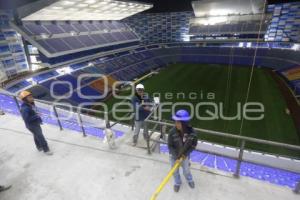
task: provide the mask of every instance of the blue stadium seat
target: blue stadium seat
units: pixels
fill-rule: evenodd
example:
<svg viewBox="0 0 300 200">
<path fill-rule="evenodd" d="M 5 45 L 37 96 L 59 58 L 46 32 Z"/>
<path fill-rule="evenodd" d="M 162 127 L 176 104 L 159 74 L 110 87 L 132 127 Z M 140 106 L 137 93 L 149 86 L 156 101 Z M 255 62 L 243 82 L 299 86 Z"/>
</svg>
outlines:
<svg viewBox="0 0 300 200">
<path fill-rule="evenodd" d="M 74 77 L 70 75 L 63 75 L 65 76 L 58 77 L 57 80 L 61 81 L 65 81 L 71 84 L 75 90 L 78 86 L 77 79 Z"/>
<path fill-rule="evenodd" d="M 26 87 L 30 86 L 31 84 L 28 82 L 24 80 L 25 81 L 22 81 L 10 87 L 6 88 L 7 91 L 14 93 L 22 90 Z"/>
</svg>

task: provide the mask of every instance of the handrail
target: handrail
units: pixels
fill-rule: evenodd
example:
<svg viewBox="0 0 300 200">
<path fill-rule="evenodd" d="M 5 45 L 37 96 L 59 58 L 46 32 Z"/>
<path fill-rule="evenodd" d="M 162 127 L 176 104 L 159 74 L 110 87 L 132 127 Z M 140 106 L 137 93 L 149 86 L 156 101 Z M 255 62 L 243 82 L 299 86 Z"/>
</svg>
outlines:
<svg viewBox="0 0 300 200">
<path fill-rule="evenodd" d="M 207 134 L 220 136 L 230 138 L 241 140 L 241 145 L 239 149 L 239 153 L 238 157 L 235 157 L 226 155 L 222 155 L 222 153 L 218 153 L 202 150 L 197 149 L 195 150 L 211 154 L 225 157 L 237 160 L 236 170 L 233 175 L 238 178 L 240 174 L 240 170 L 243 159 L 243 153 L 245 149 L 245 144 L 248 140 L 248 142 L 252 142 L 276 146 L 299 151 L 300 150 L 300 146 L 293 145 L 276 142 L 253 138 L 225 133 L 217 131 L 208 130 L 199 128 L 194 128 L 195 131 L 205 133 Z M 148 123 L 154 123 L 156 128 L 160 125 L 175 127 L 172 123 L 162 122 L 159 118 L 158 121 L 150 120 L 150 118 L 159 105 L 155 105 L 151 113 L 145 121 Z M 35 100 L 38 102 L 49 105 L 52 105 L 54 110 L 55 116 L 61 131 L 62 129 L 61 121 L 57 112 L 56 106 L 51 102 L 43 100 Z M 97 112 L 99 113 L 103 113 L 107 116 L 104 120 L 106 124 L 106 128 L 111 128 L 108 117 L 108 112 L 104 112 L 85 108 L 81 108 L 87 111 Z M 85 131 L 85 127 L 83 124 L 81 117 L 80 112 L 77 112 L 79 121 L 78 123 L 81 128 L 84 138 L 86 135 Z M 2 94 L 13 97 L 19 110 L 19 103 L 16 95 L 11 94 L 5 91 L 0 90 L 0 94 Z M 148 153 L 151 153 L 149 142 L 150 140 L 157 143 L 167 143 L 163 141 L 154 140 L 148 137 L 147 142 L 147 149 Z M 299 182 L 294 192 L 299 192 L 299 187 L 300 183 Z M 117 124 L 119 122 L 114 122 L 113 126 Z M 72 106 L 72 107 L 78 109 L 79 111 L 78 107 Z M 130 112 L 126 115 L 131 114 Z"/>
<path fill-rule="evenodd" d="M 214 152 L 209 150 L 197 149 L 196 147 L 195 151 L 202 152 L 218 156 L 225 157 L 232 159 L 237 161 L 235 172 L 233 173 L 233 177 L 238 178 L 240 177 L 240 172 L 242 163 L 244 160 L 244 154 L 246 143 L 247 142 L 252 142 L 256 143 L 269 145 L 273 146 L 282 147 L 288 149 L 295 150 L 300 152 L 300 146 L 281 143 L 280 142 L 270 141 L 259 139 L 253 138 L 237 135 L 210 130 L 198 128 L 194 128 L 195 132 L 199 132 L 204 133 L 211 135 L 215 135 L 220 136 L 227 138 L 237 139 L 241 141 L 240 147 L 237 148 L 238 152 L 238 153 L 237 157 L 229 155 L 226 155 L 219 152 Z M 174 124 L 160 121 L 162 120 L 157 121 L 151 120 L 149 119 L 153 113 L 153 111 L 150 116 L 146 119 L 146 123 L 152 123 L 156 125 L 158 125 L 174 127 Z M 165 140 L 149 138 L 147 142 L 151 141 L 155 144 L 168 144 Z M 295 193 L 299 193 L 300 189 L 300 179 L 297 185 L 294 190 Z M 151 150 L 149 145 L 147 145 L 147 150 L 148 154 L 151 154 Z M 257 161 L 251 161 L 252 163 L 259 164 L 263 164 Z M 162 131 L 161 129 L 161 134 L 165 134 Z"/>
<path fill-rule="evenodd" d="M 222 136 L 224 137 L 236 139 L 240 140 L 244 140 L 249 142 L 253 142 L 257 143 L 270 145 L 275 146 L 282 147 L 294 150 L 299 150 L 300 152 L 300 146 L 287 144 L 282 143 L 278 142 L 259 139 L 243 136 L 235 135 L 227 133 L 225 133 L 217 131 L 210 130 L 198 128 L 194 128 L 194 130 L 200 132 L 218 136 Z M 162 125 L 172 126 L 173 127 L 175 125 L 165 122 L 163 122 L 146 119 L 146 121 L 152 123 L 156 123 Z"/>
<path fill-rule="evenodd" d="M 223 137 L 236 139 L 240 140 L 244 140 L 249 142 L 253 142 L 257 143 L 270 145 L 275 146 L 282 147 L 294 150 L 300 150 L 300 146 L 293 145 L 289 144 L 280 143 L 280 142 L 271 141 L 260 139 L 252 138 L 244 136 L 234 135 L 233 134 L 225 133 L 217 131 L 210 130 L 198 128 L 194 128 L 194 130 L 200 132 L 213 135 L 221 136 Z M 153 123 L 157 123 L 161 125 L 173 126 L 175 125 L 166 122 L 158 121 L 151 120 L 149 119 L 154 112 L 156 108 L 154 108 L 150 114 L 146 119 L 145 121 L 148 122 Z M 102 111 L 94 110 L 86 108 L 81 108 L 79 109 L 85 110 L 90 112 L 94 112 L 103 114 L 107 114 L 111 112 L 111 111 L 107 113 Z M 0 95 L 1 94 L 7 95 L 12 97 L 17 98 L 17 96 L 9 93 L 5 91 L 0 91 Z M 53 102 L 51 102 L 43 100 L 35 100 L 38 102 L 44 103 L 49 105 L 53 105 Z M 78 109 L 79 107 L 77 107 L 69 105 L 70 107 Z"/>
<path fill-rule="evenodd" d="M 107 114 L 107 112 L 103 111 L 90 109 L 82 107 L 78 107 L 77 105 L 77 107 L 69 104 L 60 103 L 57 105 L 53 104 L 53 102 L 43 100 L 37 99 L 34 100 L 37 102 L 43 103 L 49 105 L 53 105 L 57 107 L 69 107 L 73 108 L 77 110 L 85 110 L 83 111 L 93 112 L 101 114 Z"/>
<path fill-rule="evenodd" d="M 194 150 L 200 152 L 214 155 L 227 158 L 236 160 L 237 158 L 233 156 L 221 154 L 221 153 L 214 152 L 202 149 L 197 149 L 197 148 Z M 159 140 L 151 138 L 149 140 L 153 142 L 162 144 L 166 145 L 168 144 L 167 141 L 163 140 Z"/>
<path fill-rule="evenodd" d="M 108 112 L 101 111 L 89 109 L 87 108 L 73 106 L 69 104 L 59 103 L 61 104 L 56 105 L 55 103 L 48 101 L 37 99 L 34 100 L 37 102 L 45 105 L 52 106 L 54 113 L 54 117 L 56 118 L 58 126 L 59 126 L 60 130 L 64 130 L 63 129 L 61 121 L 68 121 L 72 122 L 69 120 L 61 120 L 58 114 L 57 108 L 66 107 L 74 109 L 75 112 L 71 112 L 78 115 L 77 116 L 78 124 L 80 127 L 84 137 L 86 137 L 86 133 L 85 126 L 83 123 L 82 115 L 83 113 L 79 111 L 84 111 L 96 113 L 100 114 L 104 114 L 104 119 L 106 126 L 106 128 L 110 128 L 108 116 Z M 8 92 L 4 90 L 0 90 L 0 94 L 1 94 L 12 97 L 14 100 L 19 111 L 20 113 L 20 107 L 19 103 L 18 98 L 17 96 Z M 97 128 L 99 127 L 92 126 L 91 127 Z M 67 112 L 69 110 L 61 109 L 64 110 Z M 85 115 L 90 117 L 92 117 L 89 115 Z"/>
</svg>

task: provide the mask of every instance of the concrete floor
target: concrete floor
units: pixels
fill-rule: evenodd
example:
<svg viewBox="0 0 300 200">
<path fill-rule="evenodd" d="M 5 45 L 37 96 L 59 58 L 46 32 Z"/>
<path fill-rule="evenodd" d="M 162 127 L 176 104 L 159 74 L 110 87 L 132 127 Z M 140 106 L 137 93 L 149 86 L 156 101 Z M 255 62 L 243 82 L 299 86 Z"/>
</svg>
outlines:
<svg viewBox="0 0 300 200">
<path fill-rule="evenodd" d="M 158 154 L 148 155 L 145 149 L 131 147 L 126 142 L 131 138 L 127 135 L 118 143 L 120 147 L 111 151 L 106 144 L 96 138 L 90 137 L 84 138 L 76 132 L 68 131 L 59 131 L 57 127 L 47 125 L 43 125 L 43 129 L 54 155 L 46 156 L 42 153 L 37 152 L 34 146 L 32 136 L 25 128 L 22 121 L 17 117 L 6 115 L 0 117 L 0 184 L 12 184 L 13 186 L 10 190 L 0 193 L 0 200 L 99 200 L 103 199 L 108 200 L 145 200 L 149 199 L 170 168 L 167 156 Z M 245 177 L 235 179 L 228 175 L 220 173 L 208 173 L 205 168 L 194 163 L 192 172 L 196 183 L 196 189 L 190 189 L 184 180 L 180 193 L 174 193 L 172 181 L 168 183 L 158 198 L 162 200 L 196 200 L 200 199 L 215 200 L 282 200 L 299 200 L 300 196 L 292 193 L 290 189 L 270 184 Z"/>
</svg>

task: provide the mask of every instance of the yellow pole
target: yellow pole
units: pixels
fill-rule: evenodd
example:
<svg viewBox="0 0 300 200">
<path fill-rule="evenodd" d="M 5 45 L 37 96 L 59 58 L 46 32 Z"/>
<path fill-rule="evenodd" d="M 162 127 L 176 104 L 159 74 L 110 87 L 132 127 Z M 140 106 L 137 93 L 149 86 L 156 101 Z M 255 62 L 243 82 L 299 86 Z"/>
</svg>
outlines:
<svg viewBox="0 0 300 200">
<path fill-rule="evenodd" d="M 174 165 L 171 170 L 170 170 L 168 174 L 164 179 L 156 190 L 154 194 L 152 196 L 150 200 L 156 200 L 157 197 L 164 187 L 168 182 L 177 169 L 179 168 L 182 162 L 185 158 L 183 157 L 179 158 L 181 159 L 176 160 L 175 164 Z"/>
</svg>

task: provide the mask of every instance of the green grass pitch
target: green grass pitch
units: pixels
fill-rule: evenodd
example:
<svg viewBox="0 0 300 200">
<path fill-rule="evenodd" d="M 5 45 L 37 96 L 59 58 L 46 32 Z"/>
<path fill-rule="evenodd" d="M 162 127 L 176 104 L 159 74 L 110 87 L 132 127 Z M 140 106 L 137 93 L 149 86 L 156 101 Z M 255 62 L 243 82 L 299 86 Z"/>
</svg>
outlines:
<svg viewBox="0 0 300 200">
<path fill-rule="evenodd" d="M 223 103 L 224 106 L 223 111 L 225 116 L 234 116 L 238 109 L 237 105 L 239 101 L 243 105 L 245 101 L 251 72 L 251 67 L 235 66 L 231 68 L 226 65 L 198 64 L 173 64 L 162 70 L 156 75 L 143 81 L 147 93 L 151 94 L 156 93 L 161 93 L 161 102 L 189 102 L 195 105 L 200 102 L 208 102 Z M 264 69 L 255 68 L 254 71 L 250 93 L 248 102 L 260 102 L 265 106 L 264 119 L 257 121 L 252 121 L 244 120 L 244 124 L 241 135 L 262 139 L 297 145 L 300 143 L 293 121 L 292 117 L 285 112 L 287 106 L 285 101 L 275 82 L 268 72 Z M 239 135 L 241 123 L 241 120 L 230 121 L 221 119 L 206 121 L 201 121 L 194 118 L 190 123 L 195 127 L 224 132 Z M 253 144 L 247 143 L 246 147 L 251 149 L 293 156 L 300 156 L 293 152 L 285 149 L 263 145 Z M 238 145 L 236 140 L 202 134 L 198 138 L 214 142 L 232 146 Z M 200 116 L 205 116 L 205 109 L 213 109 L 210 107 L 203 107 L 199 110 Z M 172 100 L 167 100 L 165 93 L 180 94 L 179 96 L 173 95 Z M 164 113 L 163 119 L 171 120 L 171 113 Z M 107 102 L 109 106 L 118 101 L 120 101 L 112 98 Z M 210 93 L 214 94 L 214 100 L 208 99 Z M 193 99 L 187 97 L 189 93 L 193 93 Z M 195 100 L 195 92 L 197 97 Z M 187 108 L 183 105 L 182 108 Z"/>
</svg>

